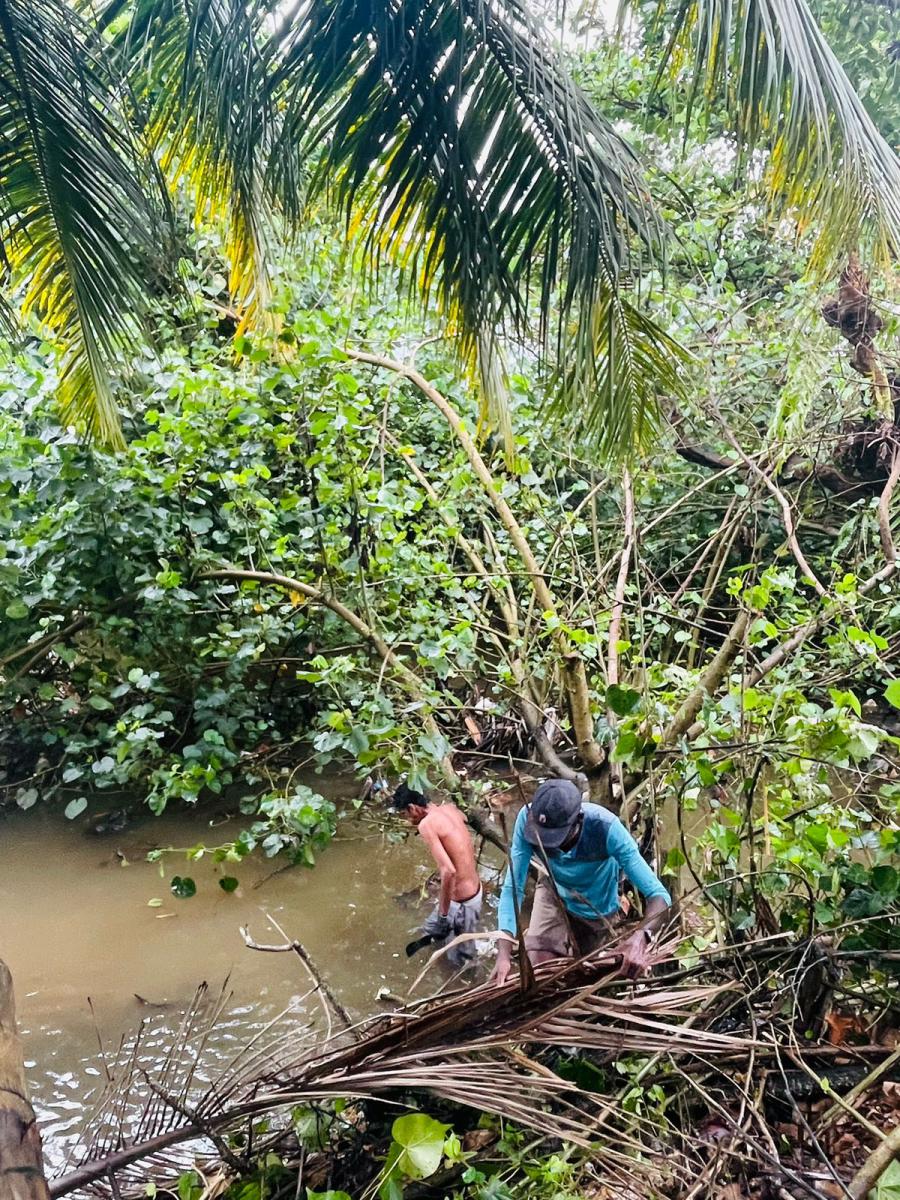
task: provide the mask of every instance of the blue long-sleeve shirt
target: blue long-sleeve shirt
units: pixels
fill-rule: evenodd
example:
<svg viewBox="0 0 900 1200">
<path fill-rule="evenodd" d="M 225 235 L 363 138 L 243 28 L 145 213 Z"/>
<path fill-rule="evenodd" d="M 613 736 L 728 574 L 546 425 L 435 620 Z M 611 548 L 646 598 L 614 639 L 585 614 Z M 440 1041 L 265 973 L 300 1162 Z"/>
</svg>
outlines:
<svg viewBox="0 0 900 1200">
<path fill-rule="evenodd" d="M 578 842 L 569 851 L 548 853 L 547 857 L 558 891 L 567 909 L 575 915 L 589 919 L 615 914 L 619 907 L 619 873 L 621 869 L 645 898 L 660 897 L 670 906 L 671 897 L 651 868 L 641 856 L 635 841 L 619 819 L 607 809 L 593 803 L 582 803 L 583 827 Z M 516 819 L 510 852 L 510 866 L 504 879 L 499 906 L 499 928 L 516 936 L 516 905 L 521 906 L 530 862 L 535 850 L 524 837 L 527 809 L 523 808 Z M 513 896 L 513 880 L 515 884 L 515 905 Z"/>
</svg>

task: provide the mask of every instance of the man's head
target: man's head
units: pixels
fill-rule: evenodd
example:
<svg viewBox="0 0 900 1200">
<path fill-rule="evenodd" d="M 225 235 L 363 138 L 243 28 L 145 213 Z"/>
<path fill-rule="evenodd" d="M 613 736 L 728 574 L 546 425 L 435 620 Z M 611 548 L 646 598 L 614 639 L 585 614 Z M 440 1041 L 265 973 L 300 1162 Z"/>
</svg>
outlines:
<svg viewBox="0 0 900 1200">
<path fill-rule="evenodd" d="M 394 808 L 404 813 L 413 825 L 418 825 L 427 814 L 427 807 L 430 802 L 425 795 L 408 787 L 406 783 L 401 783 L 394 791 L 392 802 Z"/>
<path fill-rule="evenodd" d="M 531 804 L 525 828 L 525 837 L 530 844 L 541 847 L 546 851 L 568 849 L 581 816 L 582 806 L 581 792 L 573 782 L 561 779 L 550 779 L 541 784 L 536 791 Z"/>
</svg>

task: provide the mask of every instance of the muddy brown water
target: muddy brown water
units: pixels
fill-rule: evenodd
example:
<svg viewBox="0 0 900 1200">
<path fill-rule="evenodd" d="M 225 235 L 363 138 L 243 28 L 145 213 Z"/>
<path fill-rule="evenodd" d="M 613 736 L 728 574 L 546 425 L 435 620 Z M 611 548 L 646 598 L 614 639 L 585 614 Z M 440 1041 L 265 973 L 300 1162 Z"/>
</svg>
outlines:
<svg viewBox="0 0 900 1200">
<path fill-rule="evenodd" d="M 314 869 L 277 870 L 283 864 L 256 855 L 237 866 L 216 865 L 210 856 L 188 864 L 182 855 L 167 856 L 162 868 L 145 860 L 152 846 L 217 845 L 238 833 L 242 821 L 211 825 L 209 818 L 184 810 L 176 815 L 144 820 L 120 833 L 95 836 L 56 815 L 35 812 L 10 814 L 0 820 L 0 954 L 13 972 L 30 1085 L 51 1167 L 61 1166 L 105 1080 L 98 1038 L 108 1054 L 145 1019 L 150 1023 L 142 1046 L 147 1067 L 164 1055 L 180 1016 L 202 981 L 218 991 L 227 978 L 229 995 L 212 1052 L 228 1059 L 251 1032 L 306 993 L 310 982 L 295 954 L 263 954 L 246 948 L 239 930 L 246 925 L 261 944 L 283 941 L 266 918 L 270 913 L 291 937 L 302 942 L 350 1013 L 362 1017 L 383 1008 L 380 991 L 403 997 L 426 960 L 425 953 L 407 961 L 403 949 L 429 907 L 429 901 L 397 897 L 426 882 L 432 867 L 417 837 L 394 843 L 369 824 L 347 819 Z M 168 885 L 174 874 L 191 875 L 198 889 L 194 898 L 176 899 Z M 298 1004 L 299 1019 L 319 1020 L 318 1002 L 313 997 Z M 220 876 L 238 876 L 239 890 L 228 895 L 217 885 Z"/>
</svg>

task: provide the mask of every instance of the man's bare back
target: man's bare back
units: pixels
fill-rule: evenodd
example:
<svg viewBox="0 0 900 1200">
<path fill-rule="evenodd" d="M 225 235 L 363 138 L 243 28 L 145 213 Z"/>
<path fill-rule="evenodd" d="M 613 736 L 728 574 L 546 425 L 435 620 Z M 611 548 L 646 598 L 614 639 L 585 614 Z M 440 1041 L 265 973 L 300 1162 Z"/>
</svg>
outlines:
<svg viewBox="0 0 900 1200">
<path fill-rule="evenodd" d="M 449 885 L 449 899 L 460 902 L 471 899 L 479 890 L 481 885 L 476 866 L 473 844 L 469 829 L 460 810 L 453 804 L 436 805 L 428 804 L 427 813 L 418 825 L 418 829 L 442 875 L 442 882 L 447 878 Z"/>
<path fill-rule="evenodd" d="M 474 938 L 481 915 L 483 896 L 470 831 L 460 810 L 453 804 L 436 805 L 423 794 L 402 783 L 394 790 L 394 806 L 406 813 L 409 820 L 419 830 L 440 872 L 440 894 L 434 910 L 422 926 L 423 937 L 407 946 L 407 955 L 427 944 L 435 943 L 446 947 L 447 963 L 455 968 L 464 968 L 475 959 L 477 950 Z"/>
</svg>

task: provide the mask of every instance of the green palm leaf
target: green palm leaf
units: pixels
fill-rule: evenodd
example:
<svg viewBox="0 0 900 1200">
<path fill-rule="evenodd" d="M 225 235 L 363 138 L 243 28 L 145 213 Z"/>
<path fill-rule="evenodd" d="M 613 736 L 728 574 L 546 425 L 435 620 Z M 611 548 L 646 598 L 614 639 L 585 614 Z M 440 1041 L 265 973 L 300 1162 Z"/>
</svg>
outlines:
<svg viewBox="0 0 900 1200">
<path fill-rule="evenodd" d="M 109 381 L 109 369 L 131 346 L 143 303 L 142 281 L 156 222 L 151 203 L 152 185 L 141 176 L 140 157 L 112 113 L 109 77 L 101 62 L 88 51 L 84 28 L 63 0 L 45 0 L 39 6 L 17 0 L 0 0 L 0 226 L 9 279 L 27 282 L 24 311 L 34 310 L 63 347 L 60 393 L 64 417 L 109 444 L 121 444 L 121 433 Z"/>
<path fill-rule="evenodd" d="M 384 256 L 401 265 L 411 286 L 436 295 L 459 334 L 465 357 L 492 346 L 495 329 L 527 338 L 534 323 L 546 362 L 571 353 L 577 366 L 555 375 L 570 403 L 591 415 L 587 424 L 607 453 L 627 453 L 648 427 L 645 417 L 662 373 L 667 387 L 673 383 L 671 347 L 646 317 L 612 299 L 636 249 L 658 246 L 660 233 L 632 151 L 575 86 L 519 0 L 333 0 L 304 0 L 285 44 L 274 86 L 284 105 L 284 123 L 273 160 L 273 183 L 288 211 L 299 217 L 303 195 L 278 150 L 301 145 L 313 159 L 312 192 L 335 199 L 362 238 L 374 270 Z M 496 361 L 490 351 L 482 370 L 489 394 Z"/>
<path fill-rule="evenodd" d="M 189 184 L 201 219 L 223 219 L 227 229 L 226 251 L 231 265 L 230 291 L 248 320 L 264 318 L 269 289 L 267 216 L 272 200 L 265 190 L 266 166 L 276 123 L 269 92 L 266 53 L 273 47 L 269 5 L 230 0 L 196 0 L 195 4 L 171 0 L 139 0 L 130 6 L 114 0 L 101 16 L 100 29 L 116 31 L 110 42 L 120 58 L 138 107 L 133 115 L 146 130 L 150 145 L 171 185 Z"/>
<path fill-rule="evenodd" d="M 768 188 L 776 210 L 790 213 L 817 233 L 813 265 L 830 268 L 838 255 L 863 243 L 874 243 L 886 260 L 900 251 L 900 161 L 877 129 L 813 17 L 806 0 L 687 0 L 676 5 L 661 3 L 657 17 L 669 34 L 668 67 L 676 76 L 687 69 L 692 76 L 692 103 L 703 91 L 708 102 L 724 101 L 743 149 L 763 147 L 769 151 Z M 623 7 L 636 6 L 635 0 L 623 0 Z"/>
</svg>

